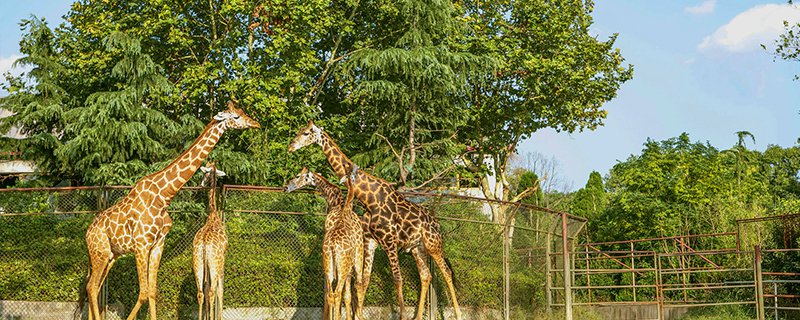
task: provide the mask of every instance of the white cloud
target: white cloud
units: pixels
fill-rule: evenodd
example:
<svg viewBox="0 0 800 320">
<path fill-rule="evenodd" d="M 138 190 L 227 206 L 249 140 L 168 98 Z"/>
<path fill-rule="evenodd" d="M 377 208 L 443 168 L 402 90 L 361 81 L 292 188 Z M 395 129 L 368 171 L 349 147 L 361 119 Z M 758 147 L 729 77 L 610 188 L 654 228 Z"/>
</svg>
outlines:
<svg viewBox="0 0 800 320">
<path fill-rule="evenodd" d="M 700 15 L 709 14 L 713 12 L 715 8 L 716 0 L 707 0 L 702 3 L 698 5 L 694 6 L 686 7 L 683 11 L 696 15 Z"/>
<path fill-rule="evenodd" d="M 800 22 L 800 9 L 787 4 L 768 4 L 753 7 L 739 14 L 704 39 L 698 46 L 698 50 L 705 51 L 720 50 L 730 52 L 745 52 L 759 50 L 761 44 L 772 44 L 784 30 L 783 22 L 788 21 L 791 25 Z"/>
<path fill-rule="evenodd" d="M 18 75 L 22 70 L 19 68 L 12 68 L 12 64 L 18 59 L 22 57 L 19 55 L 11 55 L 13 56 L 4 57 L 0 57 L 0 76 L 5 73 L 10 71 L 13 74 Z"/>
</svg>

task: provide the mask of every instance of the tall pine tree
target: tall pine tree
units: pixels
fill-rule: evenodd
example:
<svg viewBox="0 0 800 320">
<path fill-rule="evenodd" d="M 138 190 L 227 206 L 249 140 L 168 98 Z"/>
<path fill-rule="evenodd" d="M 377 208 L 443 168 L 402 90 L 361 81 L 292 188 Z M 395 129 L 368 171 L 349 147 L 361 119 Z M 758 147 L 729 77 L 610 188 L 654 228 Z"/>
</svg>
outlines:
<svg viewBox="0 0 800 320">
<path fill-rule="evenodd" d="M 454 134 L 467 122 L 467 85 L 469 75 L 487 71 L 491 65 L 488 60 L 466 52 L 458 43 L 458 34 L 462 27 L 456 18 L 453 4 L 449 1 L 404 0 L 391 5 L 378 6 L 374 25 L 387 27 L 375 30 L 371 43 L 352 55 L 344 67 L 356 85 L 348 100 L 356 107 L 351 114 L 363 132 L 373 133 L 368 141 L 371 150 L 354 157 L 357 161 L 377 165 L 383 177 L 395 177 L 402 185 L 417 177 L 429 177 L 442 169 L 442 165 L 452 164 L 451 157 L 455 151 Z"/>
</svg>

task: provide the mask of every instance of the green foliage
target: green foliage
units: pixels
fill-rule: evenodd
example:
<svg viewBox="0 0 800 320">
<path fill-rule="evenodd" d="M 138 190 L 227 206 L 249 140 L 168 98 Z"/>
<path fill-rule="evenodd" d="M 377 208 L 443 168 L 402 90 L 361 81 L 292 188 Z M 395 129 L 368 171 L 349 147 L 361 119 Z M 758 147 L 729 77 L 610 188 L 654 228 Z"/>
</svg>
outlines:
<svg viewBox="0 0 800 320">
<path fill-rule="evenodd" d="M 225 218 L 229 242 L 225 269 L 225 304 L 231 307 L 321 307 L 323 279 L 321 255 L 325 204 L 321 197 L 308 193 L 255 192 L 229 191 L 225 200 Z M 83 237 L 86 228 L 93 218 L 91 214 L 50 214 L 0 217 L 0 264 L 7 272 L 0 274 L 0 300 L 75 301 L 88 264 Z M 500 227 L 487 224 L 480 204 L 456 201 L 443 203 L 427 199 L 424 203 L 440 217 L 447 216 L 484 222 L 478 223 L 441 219 L 445 254 L 455 271 L 457 291 L 462 306 L 502 310 L 502 240 Z M 205 221 L 205 191 L 181 191 L 168 208 L 175 223 L 167 238 L 159 272 L 159 314 L 169 318 L 188 318 L 196 308 L 196 290 L 191 268 L 191 245 L 194 234 Z M 529 265 L 526 257 L 512 249 L 511 263 L 512 307 L 516 315 L 529 315 L 531 311 L 542 309 L 544 296 L 539 291 L 544 281 L 544 275 L 537 265 Z M 137 296 L 135 259 L 129 255 L 118 260 L 109 276 L 109 302 L 132 306 Z M 390 306 L 394 301 L 393 281 L 385 252 L 377 250 L 366 305 Z M 409 306 L 415 305 L 419 292 L 419 279 L 413 258 L 408 254 L 400 254 L 401 269 L 404 279 L 404 295 Z M 43 208 L 52 206 L 54 194 L 40 196 L 36 193 L 0 192 L 0 203 L 8 203 L 26 196 Z M 73 203 L 89 203 L 73 207 L 74 210 L 92 210 L 91 202 L 82 200 L 99 194 L 93 191 L 92 195 L 78 192 L 63 193 Z M 439 295 L 440 308 L 449 307 L 445 284 L 439 276 L 434 284 Z M 520 239 L 534 237 L 519 229 L 514 244 L 522 248 L 535 246 Z M 125 191 L 105 193 L 109 204 L 121 197 Z M 275 214 L 276 211 L 302 212 L 306 214 Z"/>
<path fill-rule="evenodd" d="M 750 319 L 755 318 L 755 314 L 752 312 L 754 308 L 750 308 L 740 305 L 728 305 L 725 306 L 693 308 L 685 315 L 679 318 L 681 320 L 727 320 Z"/>
<path fill-rule="evenodd" d="M 797 147 L 785 148 L 770 146 L 763 153 L 746 149 L 742 141 L 727 150 L 720 151 L 707 143 L 691 143 L 686 133 L 678 137 L 659 142 L 648 140 L 641 155 L 635 155 L 613 167 L 608 177 L 609 202 L 608 207 L 590 226 L 594 241 L 630 239 L 687 234 L 697 234 L 732 231 L 735 220 L 770 214 L 781 214 L 795 211 L 799 195 L 797 186 L 800 164 Z"/>
<path fill-rule="evenodd" d="M 379 6 L 373 9 L 377 25 L 386 25 L 388 30 L 375 30 L 386 36 L 372 35 L 370 47 L 359 48 L 344 64 L 345 79 L 353 82 L 353 90 L 347 100 L 355 106 L 349 116 L 359 118 L 360 132 L 373 132 L 367 141 L 367 151 L 353 158 L 363 163 L 374 164 L 381 168 L 381 176 L 397 177 L 401 184 L 414 177 L 426 177 L 441 171 L 448 155 L 457 153 L 453 139 L 455 132 L 467 123 L 468 79 L 471 75 L 487 73 L 493 65 L 492 61 L 470 53 L 455 42 L 462 27 L 450 1 L 429 1 L 407 0 L 397 2 L 397 6 Z"/>
<path fill-rule="evenodd" d="M 606 207 L 608 203 L 607 195 L 600 174 L 594 170 L 590 175 L 588 180 L 584 188 L 578 190 L 571 202 L 570 209 L 570 213 L 580 216 L 588 218 L 590 223 L 601 214 Z"/>
<path fill-rule="evenodd" d="M 614 49 L 615 35 L 603 42 L 588 33 L 592 20 L 593 3 L 584 1 L 555 2 L 539 0 L 522 1 L 467 1 L 460 5 L 470 28 L 468 42 L 472 51 L 485 53 L 501 61 L 501 67 L 484 81 L 472 82 L 471 98 L 474 108 L 464 131 L 459 138 L 466 144 L 477 148 L 475 161 L 479 162 L 484 155 L 492 155 L 501 168 L 496 173 L 502 174 L 507 157 L 515 150 L 518 142 L 540 129 L 548 127 L 561 131 L 572 132 L 593 129 L 602 124 L 607 112 L 602 108 L 604 103 L 615 97 L 620 85 L 632 78 L 632 66 L 623 64 L 624 59 L 618 49 Z"/>
</svg>

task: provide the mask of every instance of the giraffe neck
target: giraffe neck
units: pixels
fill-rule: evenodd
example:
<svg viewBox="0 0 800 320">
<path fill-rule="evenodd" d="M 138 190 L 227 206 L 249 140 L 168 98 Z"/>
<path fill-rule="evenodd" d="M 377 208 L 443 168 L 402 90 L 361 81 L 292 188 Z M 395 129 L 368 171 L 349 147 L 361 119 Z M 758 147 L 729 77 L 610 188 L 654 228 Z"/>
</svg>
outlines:
<svg viewBox="0 0 800 320">
<path fill-rule="evenodd" d="M 341 178 L 351 171 L 353 163 L 341 150 L 329 135 L 323 131 L 322 134 L 322 142 L 320 143 L 329 163 L 333 169 L 337 177 Z"/>
<path fill-rule="evenodd" d="M 217 217 L 216 194 L 216 179 L 217 181 L 216 173 L 215 169 L 211 171 L 211 179 L 209 193 L 209 219 Z"/>
<path fill-rule="evenodd" d="M 162 187 L 159 191 L 160 195 L 168 199 L 174 196 L 196 172 L 219 140 L 225 129 L 224 123 L 213 121 L 206 126 L 202 133 L 186 151 L 185 151 L 164 169 L 152 175 L 153 181 L 155 181 Z M 161 186 L 161 181 L 166 181 L 165 185 Z"/>
<path fill-rule="evenodd" d="M 314 173 L 315 186 L 316 190 L 320 192 L 326 200 L 329 207 L 339 206 L 342 202 L 342 196 L 341 191 L 338 186 L 331 183 L 326 179 L 320 175 L 316 173 Z"/>
</svg>

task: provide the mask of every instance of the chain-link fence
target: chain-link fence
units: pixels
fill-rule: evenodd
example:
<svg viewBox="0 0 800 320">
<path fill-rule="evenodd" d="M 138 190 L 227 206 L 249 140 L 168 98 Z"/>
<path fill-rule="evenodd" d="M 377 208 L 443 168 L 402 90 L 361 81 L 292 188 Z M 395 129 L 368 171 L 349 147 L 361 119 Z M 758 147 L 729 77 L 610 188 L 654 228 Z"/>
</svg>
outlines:
<svg viewBox="0 0 800 320">
<path fill-rule="evenodd" d="M 229 241 L 225 266 L 223 315 L 225 319 L 320 319 L 323 300 L 323 279 L 321 256 L 325 201 L 311 192 L 282 193 L 279 188 L 228 186 L 220 194 Z M 454 271 L 458 299 L 465 319 L 531 319 L 545 307 L 547 251 L 560 248 L 556 241 L 561 235 L 561 220 L 559 215 L 545 209 L 511 203 L 494 202 L 461 196 L 417 193 L 406 193 L 407 198 L 424 206 L 440 220 L 444 241 L 444 252 Z M 88 266 L 84 237 L 85 231 L 95 214 L 126 195 L 129 187 L 89 187 L 85 188 L 9 189 L 0 192 L 0 319 L 71 319 Z M 195 232 L 203 225 L 207 211 L 207 188 L 183 188 L 167 208 L 174 222 L 166 241 L 158 277 L 158 314 L 165 319 L 197 319 L 197 291 L 191 267 L 192 242 Z M 100 298 L 107 319 L 124 319 L 136 301 L 138 290 L 135 259 L 130 255 L 117 260 Z M 365 305 L 365 318 L 370 319 L 389 319 L 397 310 L 392 276 L 385 252 L 377 249 Z M 453 312 L 447 288 L 434 263 L 428 263 L 434 276 L 425 311 L 427 319 L 451 319 Z M 412 316 L 418 304 L 420 282 L 415 262 L 410 254 L 400 253 L 406 319 Z M 578 232 L 584 221 L 570 217 L 568 226 L 570 237 Z M 493 222 L 500 215 L 511 224 Z M 146 319 L 147 310 L 144 306 L 139 318 Z"/>
</svg>

